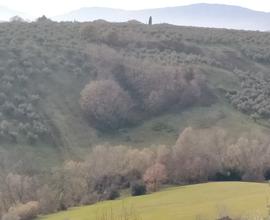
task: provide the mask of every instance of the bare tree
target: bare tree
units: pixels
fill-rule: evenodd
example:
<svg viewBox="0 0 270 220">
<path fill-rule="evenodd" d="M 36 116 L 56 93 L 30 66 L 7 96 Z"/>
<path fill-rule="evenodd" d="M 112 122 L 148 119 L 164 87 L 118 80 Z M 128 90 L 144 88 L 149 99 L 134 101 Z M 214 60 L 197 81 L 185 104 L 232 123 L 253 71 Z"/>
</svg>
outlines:
<svg viewBox="0 0 270 220">
<path fill-rule="evenodd" d="M 167 177 L 166 168 L 163 164 L 159 163 L 157 163 L 147 169 L 143 177 L 144 180 L 146 184 L 148 191 L 157 191 L 162 183 L 164 183 L 165 180 L 166 182 Z"/>
<path fill-rule="evenodd" d="M 129 121 L 130 115 L 131 117 L 133 107 L 133 103 L 128 93 L 123 90 L 115 81 L 111 80 L 103 80 L 99 81 L 95 81 L 91 82 L 85 87 L 81 93 L 81 97 L 80 101 L 81 107 L 84 112 L 89 119 L 99 128 L 104 129 L 113 129 L 118 128 L 122 126 Z"/>
</svg>

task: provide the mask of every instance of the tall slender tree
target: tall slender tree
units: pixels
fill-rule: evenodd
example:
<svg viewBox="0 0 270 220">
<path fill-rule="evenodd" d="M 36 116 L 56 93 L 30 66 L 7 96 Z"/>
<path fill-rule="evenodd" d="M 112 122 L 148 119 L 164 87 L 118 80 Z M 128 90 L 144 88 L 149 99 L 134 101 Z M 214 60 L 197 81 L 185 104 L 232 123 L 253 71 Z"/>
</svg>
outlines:
<svg viewBox="0 0 270 220">
<path fill-rule="evenodd" d="M 152 15 L 151 17 L 150 15 L 148 24 L 151 25 L 152 25 Z"/>
</svg>

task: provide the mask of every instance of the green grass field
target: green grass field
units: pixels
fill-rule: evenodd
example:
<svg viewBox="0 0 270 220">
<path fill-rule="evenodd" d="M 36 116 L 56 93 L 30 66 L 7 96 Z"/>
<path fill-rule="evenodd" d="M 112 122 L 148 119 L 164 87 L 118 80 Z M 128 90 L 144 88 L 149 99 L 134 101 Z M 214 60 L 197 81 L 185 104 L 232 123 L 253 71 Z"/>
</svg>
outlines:
<svg viewBox="0 0 270 220">
<path fill-rule="evenodd" d="M 270 186 L 267 184 L 238 182 L 228 182 L 224 183 L 220 182 L 218 183 L 211 183 L 169 188 L 159 192 L 149 195 L 137 197 L 130 197 L 114 201 L 101 202 L 101 203 L 94 205 L 77 208 L 73 208 L 67 211 L 41 217 L 37 220 L 88 220 L 111 219 L 99 217 L 105 215 L 114 216 L 114 220 L 122 219 L 117 217 L 123 210 L 139 217 L 134 219 L 147 220 L 182 220 L 205 219 L 214 219 L 221 214 L 228 214 L 235 216 L 245 216 L 266 215 L 267 211 L 267 202 L 270 195 Z"/>
</svg>

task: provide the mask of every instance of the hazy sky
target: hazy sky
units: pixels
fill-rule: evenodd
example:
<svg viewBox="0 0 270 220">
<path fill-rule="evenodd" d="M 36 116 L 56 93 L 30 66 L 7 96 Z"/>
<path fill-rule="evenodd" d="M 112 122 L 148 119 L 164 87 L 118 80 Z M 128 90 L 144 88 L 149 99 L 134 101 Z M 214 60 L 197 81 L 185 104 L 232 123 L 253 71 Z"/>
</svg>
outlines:
<svg viewBox="0 0 270 220">
<path fill-rule="evenodd" d="M 91 7 L 95 6 L 102 7 L 108 7 L 124 9 L 132 9 L 132 10 L 148 8 L 155 8 L 171 6 L 177 6 L 203 2 L 208 3 L 215 3 L 237 5 L 257 10 L 266 11 L 270 12 L 270 0 L 0 0 L 0 6 L 5 6 L 18 11 L 24 12 L 30 15 L 37 16 L 44 14 L 48 16 L 52 16 L 62 14 L 71 10 L 77 9 L 83 7 Z"/>
</svg>

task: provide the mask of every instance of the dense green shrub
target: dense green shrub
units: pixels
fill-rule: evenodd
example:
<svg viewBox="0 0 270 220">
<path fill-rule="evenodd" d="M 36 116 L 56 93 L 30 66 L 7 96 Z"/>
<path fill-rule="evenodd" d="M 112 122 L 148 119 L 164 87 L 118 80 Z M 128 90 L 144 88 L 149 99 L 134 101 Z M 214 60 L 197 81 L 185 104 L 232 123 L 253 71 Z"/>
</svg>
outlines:
<svg viewBox="0 0 270 220">
<path fill-rule="evenodd" d="M 120 194 L 119 191 L 115 189 L 113 189 L 109 190 L 108 200 L 109 199 L 110 200 L 114 200 L 118 198 L 119 196 L 120 198 Z"/>
<path fill-rule="evenodd" d="M 134 182 L 136 183 L 132 183 L 131 188 L 131 194 L 132 196 L 136 196 L 145 195 L 146 193 L 146 187 L 144 183 L 142 182 Z"/>
<path fill-rule="evenodd" d="M 239 170 L 235 169 L 229 169 L 225 170 L 221 172 L 217 172 L 214 176 L 209 178 L 212 181 L 241 181 L 242 179 L 242 174 Z"/>
<path fill-rule="evenodd" d="M 265 168 L 264 175 L 264 179 L 269 181 L 270 179 L 270 170 L 268 167 L 266 170 Z"/>
</svg>

